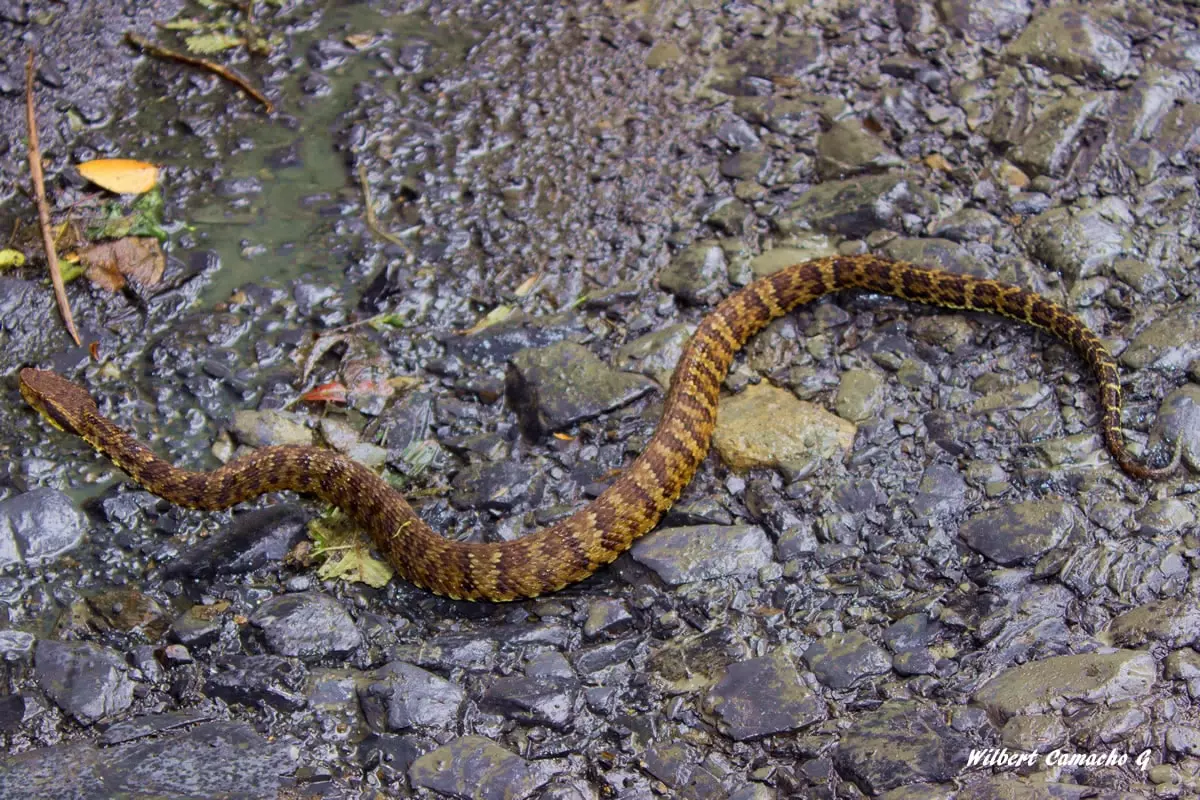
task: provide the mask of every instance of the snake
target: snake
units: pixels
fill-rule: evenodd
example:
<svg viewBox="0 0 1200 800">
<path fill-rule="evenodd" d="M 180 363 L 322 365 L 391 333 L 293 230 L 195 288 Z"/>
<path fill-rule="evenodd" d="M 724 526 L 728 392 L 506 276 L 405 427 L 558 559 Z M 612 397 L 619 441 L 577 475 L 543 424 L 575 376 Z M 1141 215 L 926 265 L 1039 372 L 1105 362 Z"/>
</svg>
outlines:
<svg viewBox="0 0 1200 800">
<path fill-rule="evenodd" d="M 225 509 L 268 492 L 288 490 L 315 495 L 344 512 L 370 535 L 372 542 L 400 576 L 422 588 L 452 599 L 495 602 L 537 597 L 586 578 L 630 548 L 635 540 L 653 529 L 689 483 L 708 452 L 716 423 L 721 387 L 736 352 L 771 320 L 834 291 L 856 289 L 946 308 L 994 313 L 1043 329 L 1067 343 L 1089 367 L 1098 382 L 1101 432 L 1107 449 L 1120 469 L 1137 479 L 1164 479 L 1176 468 L 1179 454 L 1168 466 L 1154 466 L 1135 457 L 1126 446 L 1121 430 L 1122 399 L 1118 368 L 1110 352 L 1084 322 L 1057 303 L 1014 285 L 866 254 L 827 257 L 801 262 L 756 280 L 722 300 L 700 321 L 675 366 L 657 427 L 640 455 L 594 500 L 571 515 L 527 535 L 505 542 L 456 541 L 436 533 L 412 508 L 402 494 L 367 467 L 331 450 L 310 446 L 265 446 L 208 472 L 185 471 L 167 462 L 103 415 L 88 390 L 50 371 L 24 367 L 19 376 L 21 394 L 51 425 L 83 439 L 148 491 L 183 507 L 208 510 Z"/>
</svg>

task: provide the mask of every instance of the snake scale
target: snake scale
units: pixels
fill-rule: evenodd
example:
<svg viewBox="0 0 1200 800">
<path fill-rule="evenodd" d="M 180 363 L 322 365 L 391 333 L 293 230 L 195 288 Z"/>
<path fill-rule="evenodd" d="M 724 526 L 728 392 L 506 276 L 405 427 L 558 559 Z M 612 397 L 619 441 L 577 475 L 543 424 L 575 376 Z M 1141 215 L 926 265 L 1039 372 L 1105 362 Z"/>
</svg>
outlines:
<svg viewBox="0 0 1200 800">
<path fill-rule="evenodd" d="M 870 255 L 829 257 L 800 263 L 758 280 L 726 298 L 702 320 L 677 363 L 659 424 L 644 451 L 601 495 L 569 517 L 516 540 L 499 543 L 462 543 L 440 536 L 421 520 L 401 495 L 369 469 L 333 451 L 311 447 L 265 447 L 209 472 L 187 472 L 161 459 L 103 415 L 86 390 L 53 373 L 27 368 L 20 372 L 20 388 L 25 399 L 55 426 L 81 437 L 148 490 L 180 506 L 212 510 L 223 509 L 270 491 L 291 490 L 316 495 L 342 510 L 368 531 L 375 545 L 403 578 L 435 593 L 457 599 L 503 601 L 554 591 L 588 576 L 629 548 L 635 539 L 652 530 L 692 478 L 708 451 L 716 420 L 720 388 L 736 352 L 769 321 L 802 304 L 838 290 L 859 289 L 938 306 L 997 313 L 1049 331 L 1066 342 L 1085 360 L 1099 381 L 1100 426 L 1108 451 L 1123 470 L 1136 478 L 1163 478 L 1176 466 L 1153 467 L 1137 460 L 1126 448 L 1120 429 L 1122 405 L 1118 373 L 1114 360 L 1096 335 L 1064 308 L 1022 288 Z"/>
</svg>

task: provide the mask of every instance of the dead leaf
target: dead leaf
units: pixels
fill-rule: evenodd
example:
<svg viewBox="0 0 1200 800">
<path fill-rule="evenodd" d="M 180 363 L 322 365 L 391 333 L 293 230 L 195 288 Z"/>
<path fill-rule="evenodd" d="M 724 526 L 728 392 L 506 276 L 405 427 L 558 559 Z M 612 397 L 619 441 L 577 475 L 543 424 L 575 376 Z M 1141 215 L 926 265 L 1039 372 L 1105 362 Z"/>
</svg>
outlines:
<svg viewBox="0 0 1200 800">
<path fill-rule="evenodd" d="M 158 167 L 149 163 L 131 159 L 98 159 L 78 164 L 78 171 L 86 179 L 105 189 L 120 194 L 141 194 L 150 190 L 156 185 L 158 176 Z"/>
<path fill-rule="evenodd" d="M 507 305 L 499 305 L 491 310 L 487 315 L 470 327 L 466 329 L 455 331 L 461 335 L 471 335 L 479 332 L 506 319 L 511 316 L 515 309 Z"/>
<path fill-rule="evenodd" d="M 347 403 L 347 388 L 337 381 L 321 384 L 303 393 L 300 399 L 306 402 L 322 402 L 342 404 Z"/>
<path fill-rule="evenodd" d="M 129 237 L 113 241 L 98 243 L 78 252 L 79 261 L 86 266 L 85 276 L 96 285 L 111 292 L 116 292 L 123 288 L 128 277 L 143 286 L 153 286 L 161 280 L 165 266 L 165 257 L 157 239 L 152 237 Z"/>
</svg>

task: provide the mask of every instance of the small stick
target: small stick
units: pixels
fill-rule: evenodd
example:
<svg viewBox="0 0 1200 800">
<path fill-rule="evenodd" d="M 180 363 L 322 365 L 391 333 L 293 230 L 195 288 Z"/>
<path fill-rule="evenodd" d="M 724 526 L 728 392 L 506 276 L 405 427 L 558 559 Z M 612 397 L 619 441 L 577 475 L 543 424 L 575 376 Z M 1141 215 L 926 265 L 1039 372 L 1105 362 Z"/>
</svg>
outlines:
<svg viewBox="0 0 1200 800">
<path fill-rule="evenodd" d="M 374 210 L 369 186 L 367 173 L 365 165 L 360 162 L 357 171 L 364 199 L 365 219 L 369 229 L 379 237 L 408 251 L 408 245 L 399 237 L 383 229 L 379 223 Z"/>
<path fill-rule="evenodd" d="M 77 346 L 82 344 L 75 327 L 57 257 L 51 226 L 49 208 L 45 197 L 44 181 L 34 108 L 34 53 L 31 47 L 28 51 L 26 66 L 26 117 L 29 139 L 28 155 L 36 204 L 45 253 L 58 307 L 67 329 Z"/>
<path fill-rule="evenodd" d="M 143 50 L 153 56 L 177 61 L 204 69 L 214 73 L 237 86 L 244 92 L 262 104 L 267 114 L 273 113 L 274 105 L 264 94 L 254 87 L 244 78 L 226 67 L 205 59 L 191 56 L 162 47 L 132 32 L 126 32 L 126 39 L 129 43 Z"/>
</svg>

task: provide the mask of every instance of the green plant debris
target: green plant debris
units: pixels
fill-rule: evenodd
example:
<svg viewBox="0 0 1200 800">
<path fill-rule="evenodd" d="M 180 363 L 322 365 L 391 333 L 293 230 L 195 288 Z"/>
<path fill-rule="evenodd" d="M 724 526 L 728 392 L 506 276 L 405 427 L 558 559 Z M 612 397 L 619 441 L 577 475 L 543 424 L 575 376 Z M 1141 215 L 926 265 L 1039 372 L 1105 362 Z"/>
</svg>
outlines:
<svg viewBox="0 0 1200 800">
<path fill-rule="evenodd" d="M 13 249 L 0 249 L 0 270 L 23 267 L 26 262 L 25 256 L 21 251 Z"/>
<path fill-rule="evenodd" d="M 164 243 L 168 238 L 168 232 L 163 228 L 162 219 L 164 204 L 158 187 L 138 197 L 127 213 L 118 200 L 105 205 L 102 216 L 92 221 L 87 228 L 86 235 L 89 240 L 119 239 L 128 236 L 142 237 L 151 236 Z"/>
<path fill-rule="evenodd" d="M 190 52 L 204 55 L 213 54 L 242 45 L 244 41 L 243 37 L 217 32 L 189 36 L 184 42 Z"/>
<path fill-rule="evenodd" d="M 360 582 L 375 588 L 381 588 L 389 582 L 395 573 L 389 564 L 372 556 L 368 544 L 359 530 L 346 515 L 335 509 L 330 514 L 314 520 L 308 526 L 309 535 L 315 544 L 311 555 L 324 560 L 316 572 L 323 579 L 339 579 L 349 582 Z"/>
</svg>

